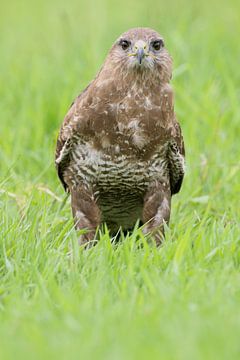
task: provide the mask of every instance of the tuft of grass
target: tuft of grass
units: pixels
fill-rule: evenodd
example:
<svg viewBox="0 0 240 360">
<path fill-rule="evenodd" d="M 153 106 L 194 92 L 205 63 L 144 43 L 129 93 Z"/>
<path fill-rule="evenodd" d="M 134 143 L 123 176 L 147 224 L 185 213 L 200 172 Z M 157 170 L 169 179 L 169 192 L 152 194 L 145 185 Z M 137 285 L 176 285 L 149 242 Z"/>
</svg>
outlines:
<svg viewBox="0 0 240 360">
<path fill-rule="evenodd" d="M 193 2 L 185 0 L 167 2 L 152 0 L 146 2 L 98 0 L 93 2 L 53 0 L 47 1 L 15 0 L 1 4 L 0 23 L 0 114 L 0 317 L 0 359 L 149 359 L 185 360 L 220 359 L 240 359 L 239 333 L 240 329 L 240 272 L 239 199 L 240 189 L 239 106 L 240 86 L 239 57 L 240 6 L 238 0 Z M 174 59 L 173 85 L 176 93 L 176 112 L 183 129 L 187 154 L 187 172 L 181 193 L 173 198 L 172 217 L 164 244 L 159 248 L 149 245 L 138 227 L 117 244 L 112 242 L 106 229 L 102 231 L 97 246 L 85 252 L 79 248 L 71 217 L 69 201 L 65 196 L 56 175 L 53 162 L 55 143 L 60 124 L 71 102 L 95 75 L 112 43 L 120 33 L 133 26 L 149 26 L 161 32 Z"/>
</svg>

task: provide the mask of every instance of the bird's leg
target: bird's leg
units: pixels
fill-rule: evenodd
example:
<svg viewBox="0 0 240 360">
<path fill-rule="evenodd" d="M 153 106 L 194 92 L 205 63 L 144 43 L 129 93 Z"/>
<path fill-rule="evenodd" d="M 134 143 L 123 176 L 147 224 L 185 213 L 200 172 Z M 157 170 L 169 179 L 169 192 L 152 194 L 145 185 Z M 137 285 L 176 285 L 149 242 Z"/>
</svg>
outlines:
<svg viewBox="0 0 240 360">
<path fill-rule="evenodd" d="M 142 231 L 146 234 L 149 234 L 153 236 L 155 240 L 157 245 L 160 245 L 164 237 L 164 223 L 168 223 L 170 218 L 171 202 L 171 195 L 170 191 L 169 184 L 165 183 L 155 183 L 150 186 L 144 198 L 144 203 L 142 216 L 142 220 L 145 225 Z"/>
<path fill-rule="evenodd" d="M 100 210 L 95 201 L 92 193 L 88 190 L 83 187 L 77 187 L 71 189 L 71 201 L 72 211 L 76 230 L 86 229 L 87 233 L 81 235 L 79 239 L 79 245 L 94 245 L 93 242 L 97 228 L 100 224 L 101 218 L 101 214 Z"/>
</svg>

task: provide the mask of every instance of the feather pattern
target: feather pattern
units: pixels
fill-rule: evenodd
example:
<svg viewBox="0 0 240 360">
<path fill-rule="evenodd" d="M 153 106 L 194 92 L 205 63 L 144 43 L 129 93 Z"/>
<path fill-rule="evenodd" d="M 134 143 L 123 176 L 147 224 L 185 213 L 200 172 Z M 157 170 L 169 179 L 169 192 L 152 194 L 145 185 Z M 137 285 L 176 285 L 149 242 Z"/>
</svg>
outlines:
<svg viewBox="0 0 240 360">
<path fill-rule="evenodd" d="M 120 226 L 125 229 L 131 228 L 138 218 L 144 222 L 152 220 L 151 233 L 156 228 L 163 232 L 162 225 L 164 221 L 168 222 L 170 214 L 170 202 L 171 196 L 180 190 L 184 174 L 185 164 L 184 145 L 180 127 L 176 119 L 174 108 L 173 92 L 170 84 L 172 60 L 166 49 L 161 49 L 154 59 L 146 56 L 142 66 L 136 65 L 136 59 L 130 60 L 124 51 L 120 48 L 118 39 L 110 51 L 103 66 L 95 78 L 75 101 L 69 110 L 65 118 L 58 137 L 55 161 L 59 177 L 65 189 L 71 193 L 73 213 L 77 228 L 87 227 L 92 233 L 101 222 L 106 222 L 112 231 L 117 231 Z M 152 40 L 161 36 L 153 30 L 144 28 L 133 29 L 122 35 L 120 39 L 127 38 L 130 43 L 135 44 L 140 39 L 148 44 L 150 53 Z M 90 240 L 88 236 L 80 241 L 84 243 Z M 158 234 L 155 239 L 160 239 Z"/>
</svg>

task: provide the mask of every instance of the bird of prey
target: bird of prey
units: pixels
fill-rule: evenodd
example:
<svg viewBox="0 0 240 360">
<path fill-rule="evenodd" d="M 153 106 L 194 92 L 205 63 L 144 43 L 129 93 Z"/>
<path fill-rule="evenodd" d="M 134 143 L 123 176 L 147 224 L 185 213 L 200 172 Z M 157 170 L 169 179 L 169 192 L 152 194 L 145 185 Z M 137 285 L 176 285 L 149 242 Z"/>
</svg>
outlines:
<svg viewBox="0 0 240 360">
<path fill-rule="evenodd" d="M 55 161 L 58 175 L 66 191 L 70 192 L 72 211 L 76 229 L 88 230 L 80 236 L 79 243 L 84 245 L 94 242 L 96 231 L 102 223 L 106 223 L 112 233 L 116 233 L 119 229 L 128 230 L 132 228 L 138 219 L 144 224 L 143 231 L 155 239 L 157 245 L 161 244 L 164 234 L 164 224 L 169 222 L 172 196 L 180 190 L 184 174 L 185 155 L 183 138 L 174 111 L 173 91 L 169 84 L 172 74 L 172 60 L 165 47 L 163 38 L 154 30 L 147 28 L 133 28 L 121 35 L 112 46 L 102 67 L 94 79 L 72 104 L 64 120 L 58 137 Z"/>
</svg>

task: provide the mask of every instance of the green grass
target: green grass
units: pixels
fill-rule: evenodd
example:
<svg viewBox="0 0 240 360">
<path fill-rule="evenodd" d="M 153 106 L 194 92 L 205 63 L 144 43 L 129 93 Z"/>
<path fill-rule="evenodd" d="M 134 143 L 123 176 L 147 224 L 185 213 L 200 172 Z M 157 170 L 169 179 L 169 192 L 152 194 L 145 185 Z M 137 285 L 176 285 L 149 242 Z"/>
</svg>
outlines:
<svg viewBox="0 0 240 360">
<path fill-rule="evenodd" d="M 239 229 L 240 167 L 240 106 L 239 36 L 240 30 L 240 1 L 206 0 L 198 2 L 187 0 L 109 1 L 48 1 L 12 0 L 1 4 L 0 21 L 0 283 L 0 359 L 162 359 L 167 360 L 240 359 L 240 233 Z M 174 71 L 173 84 L 175 91 L 176 112 L 183 128 L 187 155 L 187 172 L 181 193 L 174 197 L 171 222 L 163 246 L 158 249 L 148 245 L 142 236 L 140 248 L 135 239 L 142 233 L 138 230 L 117 245 L 111 245 L 108 233 L 103 234 L 98 245 L 89 251 L 79 249 L 71 218 L 69 199 L 64 204 L 65 196 L 55 172 L 53 160 L 56 138 L 60 124 L 72 100 L 86 86 L 99 68 L 111 44 L 120 33 L 133 26 L 148 26 L 157 29 L 164 35 L 167 46 L 174 59 Z M 72 246 L 72 256 L 67 255 Z"/>
</svg>

